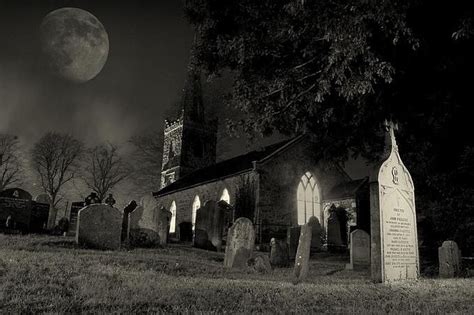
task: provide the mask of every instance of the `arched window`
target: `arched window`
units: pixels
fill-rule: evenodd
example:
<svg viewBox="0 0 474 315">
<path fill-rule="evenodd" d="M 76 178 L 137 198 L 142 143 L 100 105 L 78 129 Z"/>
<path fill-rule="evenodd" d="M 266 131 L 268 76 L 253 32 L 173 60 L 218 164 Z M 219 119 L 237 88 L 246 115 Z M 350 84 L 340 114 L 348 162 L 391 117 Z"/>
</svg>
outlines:
<svg viewBox="0 0 474 315">
<path fill-rule="evenodd" d="M 175 201 L 173 201 L 170 207 L 170 211 L 172 215 L 171 217 L 170 224 L 170 233 L 175 233 L 176 227 L 176 205 Z"/>
<path fill-rule="evenodd" d="M 321 209 L 319 192 L 319 188 L 314 177 L 310 172 L 306 172 L 301 178 L 298 186 L 297 193 L 297 219 L 299 225 L 304 225 L 308 220 L 312 216 L 316 216 L 321 223 Z"/>
<path fill-rule="evenodd" d="M 196 214 L 197 210 L 201 207 L 201 204 L 200 199 L 198 195 L 196 195 L 193 202 L 192 207 L 192 228 L 194 231 L 196 219 Z"/>
<path fill-rule="evenodd" d="M 228 191 L 225 187 L 220 198 L 220 200 L 224 201 L 228 204 L 230 204 L 230 196 Z"/>
</svg>

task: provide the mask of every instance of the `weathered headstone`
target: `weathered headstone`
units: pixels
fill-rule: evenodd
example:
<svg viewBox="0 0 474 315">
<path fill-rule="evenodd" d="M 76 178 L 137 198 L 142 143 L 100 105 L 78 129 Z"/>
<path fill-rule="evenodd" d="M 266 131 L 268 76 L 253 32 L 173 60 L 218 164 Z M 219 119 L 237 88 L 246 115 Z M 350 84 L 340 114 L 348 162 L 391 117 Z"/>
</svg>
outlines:
<svg viewBox="0 0 474 315">
<path fill-rule="evenodd" d="M 300 282 L 306 278 L 309 268 L 309 262 L 311 246 L 312 232 L 312 226 L 308 223 L 307 223 L 301 227 L 301 230 L 298 247 L 296 255 L 294 268 L 293 275 L 293 282 L 296 284 Z"/>
<path fill-rule="evenodd" d="M 279 267 L 288 267 L 289 265 L 289 258 L 288 245 L 286 241 L 287 240 L 281 240 L 274 238 L 272 238 L 270 243 L 271 247 L 270 256 L 270 262 L 272 266 Z"/>
<path fill-rule="evenodd" d="M 327 222 L 328 226 L 327 233 L 327 241 L 328 249 L 332 250 L 340 248 L 343 244 L 341 234 L 341 228 L 338 216 L 337 215 L 336 211 L 330 211 L 330 214 Z"/>
<path fill-rule="evenodd" d="M 224 268 L 246 268 L 248 259 L 252 257 L 255 243 L 255 232 L 252 221 L 244 217 L 242 217 L 237 219 L 231 228 L 229 229 L 226 247 L 224 262 Z"/>
<path fill-rule="evenodd" d="M 442 246 L 438 248 L 439 268 L 439 276 L 442 278 L 450 278 L 459 276 L 461 269 L 461 253 L 456 242 L 452 241 L 444 241 Z"/>
<path fill-rule="evenodd" d="M 171 211 L 167 210 L 167 209 L 163 207 L 159 209 L 158 216 L 158 232 L 160 245 L 166 245 L 168 238 L 170 227 L 170 223 L 172 214 Z"/>
<path fill-rule="evenodd" d="M 226 217 L 228 209 L 225 205 L 223 207 L 222 203 L 218 202 L 216 207 L 214 209 L 212 216 L 211 228 L 209 232 L 209 237 L 212 244 L 216 249 L 219 253 L 221 250 L 223 237 L 224 229 L 226 222 Z"/>
<path fill-rule="evenodd" d="M 414 194 L 414 186 L 410 174 L 401 160 L 395 138 L 393 125 L 387 125 L 385 159 L 371 176 L 370 192 L 371 210 L 371 267 L 372 279 L 376 282 L 386 282 L 400 280 L 417 279 L 419 275 L 419 258 L 417 234 L 417 225 Z"/>
<path fill-rule="evenodd" d="M 124 242 L 128 240 L 129 232 L 129 216 L 132 211 L 136 209 L 137 205 L 136 200 L 131 200 L 128 205 L 124 208 L 122 222 L 122 234 L 121 238 L 122 242 Z"/>
<path fill-rule="evenodd" d="M 296 227 L 292 227 L 288 228 L 287 233 L 287 240 L 289 251 L 289 257 L 290 259 L 294 259 L 296 255 L 297 250 L 301 231 L 301 226 L 294 226 Z"/>
<path fill-rule="evenodd" d="M 178 224 L 179 240 L 182 242 L 191 242 L 193 239 L 192 223 L 190 222 L 182 222 Z"/>
<path fill-rule="evenodd" d="M 106 205 L 98 204 L 93 204 L 85 207 L 79 211 L 78 216 L 76 236 L 76 242 L 80 245 L 84 245 L 90 247 L 102 249 L 120 249 L 121 239 L 122 213 L 117 209 Z"/>
<path fill-rule="evenodd" d="M 317 217 L 311 216 L 308 221 L 309 225 L 311 225 L 312 229 L 311 247 L 311 251 L 314 252 L 321 250 L 322 244 L 321 240 L 322 232 L 322 228 L 320 224 L 319 220 Z"/>
<path fill-rule="evenodd" d="M 347 269 L 354 269 L 365 268 L 370 266 L 370 235 L 363 230 L 358 229 L 351 232 L 350 237 L 350 264 L 347 265 Z"/>
<path fill-rule="evenodd" d="M 151 194 L 143 197 L 140 202 L 139 206 L 129 214 L 129 241 L 132 246 L 152 247 L 155 246 L 160 245 L 159 227 L 158 226 L 160 208 L 156 200 Z"/>
<path fill-rule="evenodd" d="M 196 211 L 196 217 L 194 234 L 193 245 L 198 248 L 206 249 L 211 250 L 213 246 L 209 238 L 209 232 L 211 228 L 212 224 L 212 217 L 216 206 L 215 202 L 210 200 L 206 202 L 203 206 Z"/>
</svg>

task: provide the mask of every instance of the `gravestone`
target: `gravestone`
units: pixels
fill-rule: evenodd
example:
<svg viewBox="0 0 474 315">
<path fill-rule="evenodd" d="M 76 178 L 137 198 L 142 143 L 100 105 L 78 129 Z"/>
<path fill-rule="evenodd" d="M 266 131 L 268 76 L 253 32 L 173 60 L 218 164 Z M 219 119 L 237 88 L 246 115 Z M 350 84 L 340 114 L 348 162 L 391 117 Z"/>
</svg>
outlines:
<svg viewBox="0 0 474 315">
<path fill-rule="evenodd" d="M 347 269 L 354 269 L 365 268 L 370 266 L 370 235 L 362 229 L 357 229 L 350 233 L 350 264 L 346 265 Z"/>
<path fill-rule="evenodd" d="M 338 216 L 337 215 L 336 211 L 330 211 L 329 217 L 327 223 L 328 226 L 327 231 L 327 241 L 328 249 L 333 250 L 340 248 L 344 245 L 343 244 L 341 234 L 341 228 Z"/>
<path fill-rule="evenodd" d="M 156 200 L 151 194 L 145 196 L 140 200 L 140 204 L 129 214 L 129 241 L 132 246 L 143 247 L 153 247 L 161 244 L 158 225 L 160 208 Z"/>
<path fill-rule="evenodd" d="M 182 222 L 178 224 L 179 240 L 182 242 L 189 242 L 193 241 L 193 237 L 192 224 L 191 222 Z"/>
<path fill-rule="evenodd" d="M 301 227 L 301 230 L 298 247 L 296 255 L 294 268 L 293 275 L 293 283 L 296 284 L 300 282 L 306 278 L 309 268 L 309 262 L 311 246 L 312 232 L 312 225 L 307 223 Z"/>
<path fill-rule="evenodd" d="M 122 234 L 121 238 L 122 242 L 124 242 L 128 241 L 129 231 L 129 216 L 132 211 L 136 209 L 137 205 L 136 200 L 131 200 L 128 205 L 124 208 L 122 222 Z"/>
<path fill-rule="evenodd" d="M 312 229 L 311 247 L 311 251 L 314 252 L 320 251 L 322 247 L 321 237 L 322 235 L 322 228 L 320 224 L 319 220 L 317 217 L 311 216 L 308 221 L 309 225 L 311 225 Z"/>
<path fill-rule="evenodd" d="M 161 207 L 158 213 L 158 232 L 160 245 L 166 245 L 168 238 L 170 227 L 170 222 L 172 214 L 171 211 L 170 211 L 163 207 Z"/>
<path fill-rule="evenodd" d="M 247 268 L 247 262 L 252 256 L 255 243 L 255 232 L 252 221 L 244 217 L 242 217 L 237 219 L 231 228 L 229 229 L 226 247 L 224 262 L 224 268 Z"/>
<path fill-rule="evenodd" d="M 461 267 L 461 253 L 456 242 L 452 241 L 444 241 L 442 246 L 438 248 L 439 268 L 439 276 L 442 278 L 449 278 L 456 277 L 460 275 Z"/>
<path fill-rule="evenodd" d="M 297 250 L 301 231 L 301 226 L 294 226 L 296 227 L 292 227 L 288 228 L 287 233 L 287 240 L 289 252 L 289 257 L 290 259 L 294 259 L 296 255 Z"/>
<path fill-rule="evenodd" d="M 289 260 L 288 245 L 286 241 L 287 240 L 281 240 L 274 238 L 272 238 L 270 243 L 271 247 L 270 256 L 270 262 L 272 266 L 279 267 L 288 267 L 289 265 Z"/>
<path fill-rule="evenodd" d="M 213 246 L 209 238 L 209 232 L 211 228 L 212 222 L 212 218 L 216 205 L 214 201 L 207 201 L 204 205 L 196 211 L 196 217 L 194 235 L 193 243 L 194 247 L 211 250 Z"/>
<path fill-rule="evenodd" d="M 217 202 L 216 206 L 214 209 L 212 216 L 211 228 L 209 232 L 209 237 L 212 244 L 216 249 L 219 253 L 221 251 L 224 229 L 226 223 L 226 219 L 228 208 L 226 203 L 224 201 L 224 206 L 221 202 Z"/>
<path fill-rule="evenodd" d="M 76 239 L 77 244 L 100 249 L 120 249 L 121 239 L 122 214 L 118 209 L 105 205 L 99 204 L 95 204 L 84 207 L 78 212 Z"/>
<path fill-rule="evenodd" d="M 386 148 L 384 154 L 385 160 L 374 171 L 371 175 L 370 193 L 371 211 L 371 271 L 373 282 L 387 282 L 400 280 L 417 279 L 419 275 L 419 258 L 417 234 L 417 225 L 414 194 L 414 186 L 411 176 L 400 157 L 395 137 L 393 124 L 386 124 Z"/>
</svg>

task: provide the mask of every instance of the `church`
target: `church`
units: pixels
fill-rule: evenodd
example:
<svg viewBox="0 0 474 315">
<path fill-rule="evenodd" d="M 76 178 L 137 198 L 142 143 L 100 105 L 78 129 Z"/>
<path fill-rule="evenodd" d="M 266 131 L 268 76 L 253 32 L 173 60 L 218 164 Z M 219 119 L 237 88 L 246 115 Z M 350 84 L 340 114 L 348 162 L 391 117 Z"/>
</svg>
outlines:
<svg viewBox="0 0 474 315">
<path fill-rule="evenodd" d="M 309 137 L 302 135 L 289 139 L 216 163 L 217 122 L 206 119 L 199 75 L 191 73 L 186 82 L 181 104 L 181 110 L 177 119 L 165 121 L 161 182 L 161 189 L 153 194 L 161 206 L 171 211 L 172 215 L 170 233 L 178 236 L 180 223 L 186 222 L 194 226 L 196 219 L 196 211 L 208 201 L 224 201 L 231 210 L 231 221 L 243 216 L 252 220 L 256 230 L 257 244 L 267 244 L 272 237 L 285 238 L 289 228 L 305 224 L 311 216 L 317 217 L 326 234 L 322 239 L 327 245 L 333 241 L 327 237 L 332 220 L 331 215 L 338 215 L 338 228 L 341 232 L 340 240 L 335 241 L 337 246 L 346 246 L 350 231 L 356 228 L 362 228 L 369 232 L 369 198 L 367 178 L 354 180 L 338 165 L 327 161 L 315 160 Z"/>
</svg>

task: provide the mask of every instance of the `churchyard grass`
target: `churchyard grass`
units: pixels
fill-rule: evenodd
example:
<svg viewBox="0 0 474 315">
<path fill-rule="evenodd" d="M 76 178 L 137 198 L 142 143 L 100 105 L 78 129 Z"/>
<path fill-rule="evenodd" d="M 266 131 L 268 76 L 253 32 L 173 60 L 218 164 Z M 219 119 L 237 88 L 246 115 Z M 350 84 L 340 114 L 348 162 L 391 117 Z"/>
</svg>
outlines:
<svg viewBox="0 0 474 315">
<path fill-rule="evenodd" d="M 372 283 L 366 272 L 341 270 L 345 263 L 325 260 L 319 261 L 312 260 L 307 280 L 295 286 L 291 282 L 292 268 L 277 269 L 267 274 L 259 274 L 249 271 L 228 271 L 223 268 L 223 254 L 188 248 L 182 245 L 172 245 L 165 249 L 140 249 L 112 251 L 91 250 L 76 246 L 72 238 L 31 235 L 0 235 L 0 313 L 124 312 L 189 312 L 202 311 L 214 313 L 231 312 L 297 313 L 318 312 L 357 313 L 474 313 L 474 279 L 423 279 L 417 282 L 409 282 L 386 285 Z"/>
</svg>

